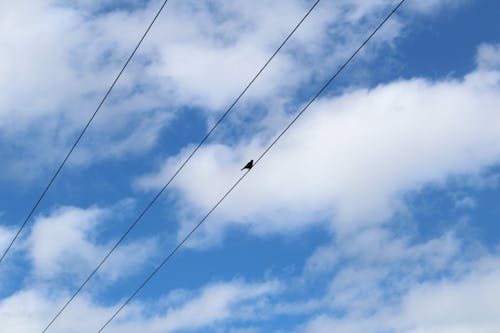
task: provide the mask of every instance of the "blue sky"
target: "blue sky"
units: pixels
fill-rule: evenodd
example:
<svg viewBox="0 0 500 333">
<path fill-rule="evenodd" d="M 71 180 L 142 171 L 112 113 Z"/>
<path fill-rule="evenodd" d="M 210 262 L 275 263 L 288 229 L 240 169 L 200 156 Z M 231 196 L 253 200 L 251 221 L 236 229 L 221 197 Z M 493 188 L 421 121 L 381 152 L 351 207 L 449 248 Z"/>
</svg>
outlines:
<svg viewBox="0 0 500 333">
<path fill-rule="evenodd" d="M 288 332 L 308 333 L 339 332 L 413 333 L 428 332 L 497 332 L 500 304 L 499 199 L 500 195 L 500 28 L 497 23 L 500 4 L 492 0 L 410 0 L 318 101 L 275 147 L 106 331 L 113 332 L 224 332 L 233 333 Z M 310 0 L 206 1 L 170 1 L 139 52 L 11 252 L 0 267 L 0 321 L 6 331 L 15 333 L 40 331 L 134 219 L 310 7 Z M 0 4 L 0 41 L 7 46 L 0 56 L 0 247 L 4 248 L 157 9 L 160 1 L 24 0 Z M 260 153 L 393 7 L 396 1 L 323 0 L 281 53 L 97 275 L 48 332 L 96 332 L 116 308 L 235 181 L 243 165 Z"/>
</svg>

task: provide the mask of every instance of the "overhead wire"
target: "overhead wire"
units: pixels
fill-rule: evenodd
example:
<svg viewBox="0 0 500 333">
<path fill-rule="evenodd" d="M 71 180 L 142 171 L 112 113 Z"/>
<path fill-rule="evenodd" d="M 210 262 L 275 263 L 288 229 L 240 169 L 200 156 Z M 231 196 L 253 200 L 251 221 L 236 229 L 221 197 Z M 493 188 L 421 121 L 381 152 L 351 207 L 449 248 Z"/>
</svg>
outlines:
<svg viewBox="0 0 500 333">
<path fill-rule="evenodd" d="M 124 308 L 146 285 L 163 267 L 189 239 L 216 209 L 253 169 L 270 150 L 283 136 L 304 113 L 316 99 L 320 97 L 323 93 L 330 85 L 345 69 L 373 37 L 398 10 L 404 4 L 406 0 L 401 0 L 390 12 L 364 41 L 344 63 L 339 68 L 334 74 L 295 116 L 282 131 L 267 147 L 256 160 L 252 168 L 247 170 L 229 189 L 198 223 L 191 230 L 147 277 L 121 305 L 97 332 L 100 333 L 109 325 Z"/>
<path fill-rule="evenodd" d="M 112 254 L 141 220 L 144 216 L 160 197 L 181 171 L 197 152 L 206 142 L 215 130 L 232 110 L 249 89 L 268 66 L 271 62 L 295 33 L 320 2 L 322 0 L 316 0 L 313 4 L 282 42 L 280 45 L 250 81 L 234 101 L 210 129 L 196 147 L 191 152 L 161 189 L 153 198 L 137 217 L 129 226 L 125 233 L 120 237 L 95 268 L 86 278 L 68 300 L 54 316 L 41 333 L 45 333 L 65 310 L 74 299 L 83 289 L 92 278 L 99 270 Z"/>
<path fill-rule="evenodd" d="M 48 182 L 35 202 L 28 214 L 23 221 L 12 239 L 0 258 L 0 264 L 2 263 L 7 254 L 11 249 L 18 238 L 30 220 L 58 176 L 75 149 L 78 145 L 90 126 L 96 116 L 106 101 L 117 83 L 142 44 L 154 24 L 164 9 L 168 1 L 169 0 L 164 0 L 164 1 L 138 42 L 130 55 L 106 92 L 95 110 L 79 134 L 77 138 Z"/>
</svg>

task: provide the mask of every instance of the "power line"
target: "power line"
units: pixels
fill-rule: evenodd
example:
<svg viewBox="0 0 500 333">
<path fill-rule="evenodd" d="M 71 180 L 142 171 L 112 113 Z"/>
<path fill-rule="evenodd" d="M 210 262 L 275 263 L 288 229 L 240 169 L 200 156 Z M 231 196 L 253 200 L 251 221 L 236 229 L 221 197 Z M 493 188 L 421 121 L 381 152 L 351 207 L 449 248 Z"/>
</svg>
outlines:
<svg viewBox="0 0 500 333">
<path fill-rule="evenodd" d="M 302 115 L 309 107 L 329 86 L 344 70 L 352 61 L 356 56 L 382 27 L 397 11 L 403 4 L 407 0 L 401 0 L 397 5 L 384 19 L 366 39 L 335 73 L 322 87 L 314 96 L 271 143 L 257 159 L 254 164 L 252 170 L 270 150 L 291 127 Z M 122 310 L 145 286 L 177 252 L 192 235 L 206 220 L 214 211 L 249 173 L 251 169 L 249 169 L 241 176 L 219 200 L 199 222 L 168 255 L 148 276 L 114 313 L 98 331 L 98 333 L 101 333 Z"/>
<path fill-rule="evenodd" d="M 79 135 L 53 175 L 43 190 L 28 214 L 0 258 L 0 265 L 8 253 L 19 236 L 24 229 L 48 191 L 51 187 L 82 138 L 114 88 L 116 84 L 135 55 L 137 51 L 148 34 L 152 27 L 167 4 L 168 0 L 165 0 L 135 47 L 109 88 L 93 113 L 81 131 Z"/>
<path fill-rule="evenodd" d="M 256 80 L 267 67 L 307 18 L 316 7 L 321 0 L 316 0 L 310 8 L 288 35 L 272 55 L 254 76 L 235 100 L 206 134 L 200 142 L 179 167 L 158 193 L 153 198 L 128 228 L 126 231 L 103 258 L 100 262 L 87 278 L 83 282 L 64 305 L 56 314 L 42 332 L 45 333 L 55 321 L 64 311 L 68 306 L 98 271 L 111 255 L 119 246 L 159 198 L 184 167 L 207 140 L 214 131 L 232 110 Z"/>
</svg>

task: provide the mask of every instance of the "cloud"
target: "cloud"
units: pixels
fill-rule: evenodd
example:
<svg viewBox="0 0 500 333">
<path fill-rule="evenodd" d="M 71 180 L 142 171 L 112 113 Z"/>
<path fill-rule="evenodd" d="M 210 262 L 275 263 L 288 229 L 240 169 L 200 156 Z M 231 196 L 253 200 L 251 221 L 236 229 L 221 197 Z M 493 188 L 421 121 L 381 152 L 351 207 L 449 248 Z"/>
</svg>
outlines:
<svg viewBox="0 0 500 333">
<path fill-rule="evenodd" d="M 210 284 L 193 293 L 188 293 L 178 290 L 172 291 L 165 299 L 179 298 L 175 294 L 185 295 L 172 304 L 134 303 L 122 313 L 120 318 L 107 328 L 106 332 L 137 332 L 139 329 L 154 333 L 180 332 L 188 330 L 207 329 L 215 325 L 221 327 L 244 320 L 258 320 L 263 302 L 280 291 L 280 284 L 275 281 L 256 283 L 247 283 L 240 281 L 230 281 Z M 2 322 L 3 327 L 7 332 L 18 333 L 30 332 L 41 329 L 53 312 L 65 298 L 55 299 L 34 290 L 25 290 L 10 296 L 0 301 L 0 318 L 4 318 Z M 86 294 L 74 301 L 75 302 L 51 328 L 52 332 L 87 332 L 97 330 L 111 315 L 115 311 L 115 306 L 108 307 L 94 303 Z"/>
<path fill-rule="evenodd" d="M 105 242 L 99 241 L 98 233 L 103 230 L 103 222 L 107 221 L 114 212 L 113 208 L 105 209 L 94 207 L 85 209 L 76 207 L 61 207 L 46 216 L 37 217 L 30 233 L 23 245 L 33 266 L 33 275 L 38 279 L 49 281 L 59 281 L 70 277 L 74 280 L 88 275 L 112 246 L 114 242 L 112 239 Z M 108 281 L 114 281 L 132 272 L 137 272 L 148 260 L 157 248 L 154 239 L 134 241 L 121 246 L 101 269 L 100 277 Z M 130 267 L 135 267 L 131 272 Z"/>
<path fill-rule="evenodd" d="M 499 303 L 496 294 L 500 286 L 498 282 L 500 275 L 498 257 L 484 257 L 476 263 L 467 263 L 463 273 L 412 285 L 406 292 L 402 293 L 398 301 L 394 303 L 380 299 L 371 313 L 364 313 L 347 312 L 345 316 L 318 315 L 301 328 L 300 332 L 314 333 L 331 332 L 331 330 L 339 330 L 350 333 L 371 331 L 372 332 L 397 332 L 410 333 L 431 332 L 435 333 L 456 332 L 464 333 L 481 332 L 496 332 L 498 327 Z M 359 297 L 357 301 L 364 305 L 369 299 Z M 375 289 L 370 291 L 371 295 L 375 293 Z"/>
<path fill-rule="evenodd" d="M 455 204 L 455 208 L 460 209 L 472 209 L 476 208 L 477 204 L 475 199 L 469 196 L 464 196 L 456 198 Z"/>
<path fill-rule="evenodd" d="M 414 244 L 410 236 L 406 234 L 395 236 L 390 230 L 377 227 L 369 227 L 347 236 L 333 237 L 331 243 L 318 247 L 305 264 L 305 274 L 309 276 L 330 272 L 347 260 L 355 259 L 358 261 L 375 265 L 384 265 L 404 262 L 407 266 L 418 265 L 421 260 L 425 258 L 426 271 L 440 269 L 446 266 L 458 253 L 461 247 L 461 242 L 451 233 L 446 234 L 439 238 L 418 244 Z"/>
<path fill-rule="evenodd" d="M 309 313 L 314 317 L 332 313 L 335 320 L 348 322 L 355 326 L 357 322 L 352 317 L 370 318 L 373 314 L 382 315 L 385 309 L 399 304 L 403 295 L 423 281 L 433 281 L 438 277 L 450 277 L 460 270 L 461 265 L 468 266 L 467 258 L 459 256 L 464 249 L 463 241 L 451 232 L 429 240 L 420 240 L 409 232 L 395 232 L 393 228 L 384 229 L 377 227 L 363 230 L 347 237 L 332 237 L 331 242 L 316 249 L 306 262 L 301 280 L 306 285 L 324 285 L 325 291 L 315 298 L 309 299 L 308 302 L 315 305 Z"/>
<path fill-rule="evenodd" d="M 368 89 L 359 89 L 345 93 L 338 97 L 324 97 L 316 102 L 219 208 L 206 230 L 215 235 L 231 224 L 245 225 L 253 233 L 281 233 L 299 230 L 313 223 L 320 223 L 333 216 L 331 227 L 338 232 L 351 232 L 364 225 L 383 223 L 404 206 L 404 194 L 419 189 L 428 184 L 444 185 L 453 176 L 476 177 L 486 168 L 498 162 L 500 158 L 500 116 L 497 106 L 500 102 L 500 71 L 475 71 L 458 80 L 442 80 L 434 82 L 423 79 L 400 80 Z M 272 137 L 266 132 L 255 134 L 251 140 L 243 140 L 232 146 L 215 143 L 204 147 L 173 185 L 184 209 L 199 213 L 189 215 L 189 219 L 194 220 L 215 203 L 240 174 L 240 169 L 249 159 L 258 157 Z M 168 160 L 159 171 L 140 178 L 136 183 L 144 188 L 158 188 L 175 169 L 185 152 Z"/>
<path fill-rule="evenodd" d="M 14 232 L 6 227 L 0 226 L 0 249 L 2 249 L 2 251 L 7 247 L 11 240 L 14 236 Z"/>
<path fill-rule="evenodd" d="M 158 7 L 157 1 L 127 1 L 118 6 L 112 1 L 97 2 L 84 0 L 66 1 L 43 0 L 35 2 L 21 0 L 3 4 L 0 14 L 0 40 L 7 50 L 0 57 L 0 150 L 6 152 L 2 175 L 19 177 L 36 176 L 64 153 L 77 135 L 137 41 L 137 37 L 144 29 Z M 186 107 L 201 108 L 209 122 L 233 100 L 306 11 L 310 3 L 302 0 L 256 1 L 250 2 L 213 0 L 207 3 L 192 1 L 170 2 L 87 134 L 91 138 L 83 141 L 75 153 L 74 164 L 79 165 L 148 152 L 157 142 L 162 130 L 169 126 L 172 118 Z M 253 106 L 265 103 L 282 109 L 303 84 L 317 79 L 324 67 L 336 66 L 373 27 L 388 7 L 387 1 L 344 1 L 322 3 L 249 92 L 239 111 L 242 116 L 252 114 Z M 381 32 L 376 44 L 390 43 L 399 35 L 403 25 L 396 20 Z M 19 27 L 19 21 L 30 23 Z"/>
<path fill-rule="evenodd" d="M 241 280 L 214 282 L 194 290 L 174 290 L 154 302 L 147 298 L 131 303 L 107 331 L 160 333 L 186 331 L 268 332 L 264 322 L 294 315 L 292 322 L 305 322 L 298 330 L 312 333 L 331 332 L 332 327 L 344 332 L 389 331 L 413 333 L 425 332 L 491 332 L 499 325 L 495 292 L 499 278 L 498 258 L 483 253 L 470 261 L 468 248 L 451 232 L 430 240 L 418 241 L 410 235 L 396 235 L 387 228 L 387 220 L 404 207 L 404 194 L 430 183 L 442 185 L 453 175 L 465 175 L 468 181 L 483 182 L 481 170 L 498 162 L 500 146 L 498 103 L 500 75 L 496 67 L 496 46 L 486 45 L 478 50 L 478 69 L 461 79 L 432 81 L 424 79 L 400 80 L 368 89 L 350 89 L 336 97 L 324 96 L 247 178 L 205 226 L 197 244 L 213 244 L 233 225 L 259 235 L 296 233 L 317 223 L 329 227 L 331 240 L 315 251 L 306 263 L 302 275 L 287 281 L 246 282 Z M 202 107 L 208 121 L 240 90 L 240 86 L 272 51 L 309 4 L 304 1 L 209 2 L 209 6 L 191 0 L 174 2 L 160 21 L 91 132 L 92 137 L 74 157 L 78 164 L 146 152 L 156 143 L 161 132 L 184 106 Z M 112 74 L 116 72 L 157 3 L 128 0 L 125 8 L 114 8 L 114 1 L 39 1 L 33 4 L 23 0 L 7 3 L 0 13 L 0 32 L 14 30 L 21 12 L 33 25 L 25 25 L 16 38 L 0 35 L 3 43 L 14 51 L 0 59 L 0 86 L 5 92 L 0 99 L 0 151 L 16 142 L 21 157 L 6 148 L 11 170 L 40 158 L 42 146 L 44 162 L 57 157 L 85 119 Z M 205 147 L 175 183 L 171 197 L 180 209 L 180 236 L 209 208 L 236 178 L 242 165 L 259 154 L 280 127 L 289 119 L 288 98 L 318 78 L 321 66 L 334 67 L 387 7 L 387 1 L 329 1 L 304 28 L 248 97 L 244 115 L 269 102 L 263 119 L 273 121 L 257 127 L 254 139 L 240 138 L 236 144 L 211 144 Z M 40 330 L 73 290 L 66 282 L 88 274 L 113 242 L 98 235 L 117 212 L 116 208 L 65 206 L 37 217 L 20 251 L 29 266 L 18 290 L 0 298 L 0 316 L 4 330 L 16 333 Z M 53 327 L 53 332 L 90 332 L 100 326 L 119 305 L 119 301 L 104 300 L 85 290 Z M 100 278 L 110 283 L 127 276 L 124 267 L 133 267 L 136 274 L 157 246 L 156 239 L 140 240 L 122 246 L 103 268 Z M 158 171 L 140 178 L 136 183 L 144 189 L 156 189 L 172 172 L 189 150 L 187 146 L 178 156 L 170 156 Z M 401 19 L 386 29 L 376 45 L 394 42 L 407 23 Z M 426 14 L 451 1 L 416 1 L 417 11 Z M 329 56 L 340 37 L 341 51 Z M 0 228 L 0 244 L 10 235 Z M 323 288 L 319 299 L 311 291 Z M 286 291 L 285 302 L 275 298 Z M 377 53 L 366 52 L 365 61 Z M 470 302 L 471 295 L 482 295 Z"/>
<path fill-rule="evenodd" d="M 500 68 L 500 44 L 482 44 L 479 48 L 476 60 L 478 67 L 485 70 L 498 69 Z"/>
<path fill-rule="evenodd" d="M 205 287 L 200 294 L 176 308 L 167 310 L 165 317 L 150 324 L 152 331 L 165 332 L 174 332 L 188 329 L 193 330 L 219 324 L 225 321 L 228 322 L 247 319 L 252 320 L 264 315 L 259 308 L 265 303 L 265 299 L 270 296 L 277 293 L 280 289 L 280 284 L 275 281 L 259 284 L 247 284 L 239 282 L 223 283 L 216 284 Z"/>
<path fill-rule="evenodd" d="M 17 263 L 25 260 L 28 265 L 17 288 L 0 297 L 0 317 L 5 330 L 15 333 L 29 332 L 42 329 L 73 292 L 74 285 L 68 281 L 76 283 L 90 272 L 111 246 L 112 240 L 102 241 L 98 237 L 112 217 L 115 221 L 130 202 L 125 201 L 108 208 L 83 208 L 67 206 L 54 209 L 48 214 L 36 218 L 28 236 L 22 240 Z M 220 327 L 233 325 L 237 328 L 241 321 L 250 322 L 265 317 L 269 298 L 282 292 L 282 284 L 276 280 L 248 283 L 240 279 L 226 282 L 213 282 L 197 290 L 174 290 L 165 295 L 159 297 L 159 301 L 151 302 L 150 300 L 133 302 L 107 330 L 111 332 L 137 332 L 138 328 L 160 333 L 202 329 L 214 326 Z M 105 322 L 123 300 L 119 298 L 112 303 L 103 304 L 95 292 L 86 288 L 71 304 L 50 330 L 54 332 L 88 332 L 96 329 Z M 155 239 L 140 239 L 121 246 L 99 272 L 99 282 L 111 283 L 135 273 L 143 272 L 157 246 Z M 4 272 L 3 278 L 8 278 L 10 272 Z M 86 320 L 81 322 L 83 316 Z"/>
<path fill-rule="evenodd" d="M 409 1 L 406 5 L 410 7 L 414 10 L 420 11 L 422 13 L 429 15 L 435 15 L 439 13 L 444 9 L 449 10 L 455 7 L 461 6 L 468 3 L 470 0 L 455 0 L 457 1 L 449 0 L 425 0 L 423 1 Z"/>
<path fill-rule="evenodd" d="M 0 98 L 0 147 L 6 159 L 2 167 L 4 176 L 35 176 L 48 165 L 52 167 L 52 161 L 58 160 L 95 108 L 106 87 L 117 72 L 126 55 L 131 49 L 136 37 L 124 30 L 137 31 L 142 28 L 145 14 L 139 10 L 133 14 L 111 13 L 89 17 L 85 12 L 69 7 L 59 6 L 50 1 L 21 1 L 2 4 L 0 38 L 7 51 L 0 56 L 0 88 L 3 92 Z M 113 107 L 105 106 L 108 115 L 99 119 L 93 127 L 94 140 L 88 142 L 86 152 L 95 151 L 98 159 L 110 156 L 121 157 L 124 153 L 148 150 L 154 142 L 149 137 L 156 136 L 159 130 L 154 124 L 159 123 L 166 125 L 166 115 L 158 115 L 158 108 L 163 107 L 158 91 L 148 79 L 137 72 L 142 66 L 132 65 L 125 80 L 117 87 L 116 95 L 124 95 L 123 105 L 110 103 Z M 121 155 L 113 144 L 127 141 L 136 138 L 136 144 L 121 148 Z M 137 87 L 151 87 L 152 92 L 138 93 Z M 107 152 L 105 143 L 109 143 L 113 153 Z M 135 84 L 126 81 L 132 77 L 137 79 Z M 118 30 L 116 22 L 126 22 Z M 30 23 L 19 26 L 20 21 Z"/>
<path fill-rule="evenodd" d="M 480 267 L 457 281 L 447 280 L 434 283 L 425 283 L 412 290 L 405 298 L 401 313 L 401 323 L 397 323 L 399 327 L 405 327 L 402 331 L 411 333 L 424 332 L 434 332 L 438 333 L 445 332 L 496 332 L 500 324 L 499 318 L 500 314 L 498 298 L 494 296 L 500 292 L 500 270 L 497 261 L 492 267 L 484 268 Z"/>
</svg>

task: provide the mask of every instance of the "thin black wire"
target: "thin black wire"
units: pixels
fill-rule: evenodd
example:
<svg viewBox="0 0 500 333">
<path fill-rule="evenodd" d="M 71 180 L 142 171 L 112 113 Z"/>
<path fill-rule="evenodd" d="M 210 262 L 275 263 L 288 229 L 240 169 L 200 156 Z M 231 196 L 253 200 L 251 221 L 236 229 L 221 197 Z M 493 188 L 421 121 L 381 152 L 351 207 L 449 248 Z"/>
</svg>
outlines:
<svg viewBox="0 0 500 333">
<path fill-rule="evenodd" d="M 52 319 L 42 332 L 45 333 L 48 329 L 62 313 L 73 300 L 98 271 L 101 267 L 124 240 L 133 229 L 159 198 L 166 189 L 195 154 L 207 140 L 214 131 L 231 111 L 234 107 L 276 56 L 298 29 L 319 3 L 322 0 L 316 0 L 312 6 L 293 29 L 287 36 L 277 49 L 256 74 L 226 111 L 222 115 L 196 147 L 184 161 L 158 193 L 154 197 L 129 227 L 127 230 L 108 252 L 96 267 L 65 304 Z"/>
<path fill-rule="evenodd" d="M 209 211 L 200 221 L 164 259 L 148 276 L 139 286 L 114 313 L 98 331 L 98 333 L 101 333 L 122 310 L 144 287 L 176 253 L 192 235 L 206 220 L 212 213 L 226 198 L 248 174 L 251 169 L 245 172 L 230 188 Z M 385 18 L 369 36 L 337 71 L 323 86 L 316 94 L 301 110 L 285 128 L 256 160 L 252 169 L 256 166 L 259 162 L 291 127 L 302 115 L 309 107 L 328 87 L 335 79 L 352 61 L 356 56 L 389 19 L 393 16 L 406 0 L 401 0 L 398 4 Z"/>
<path fill-rule="evenodd" d="M 105 102 L 134 56 L 154 24 L 169 0 L 165 0 L 149 25 L 125 63 L 100 102 L 98 106 L 80 133 L 78 137 L 72 146 L 46 186 L 18 230 L 8 246 L 0 258 L 0 263 L 1 263 L 31 218 L 48 191 L 60 173 L 62 169 L 82 138 Z"/>
</svg>

